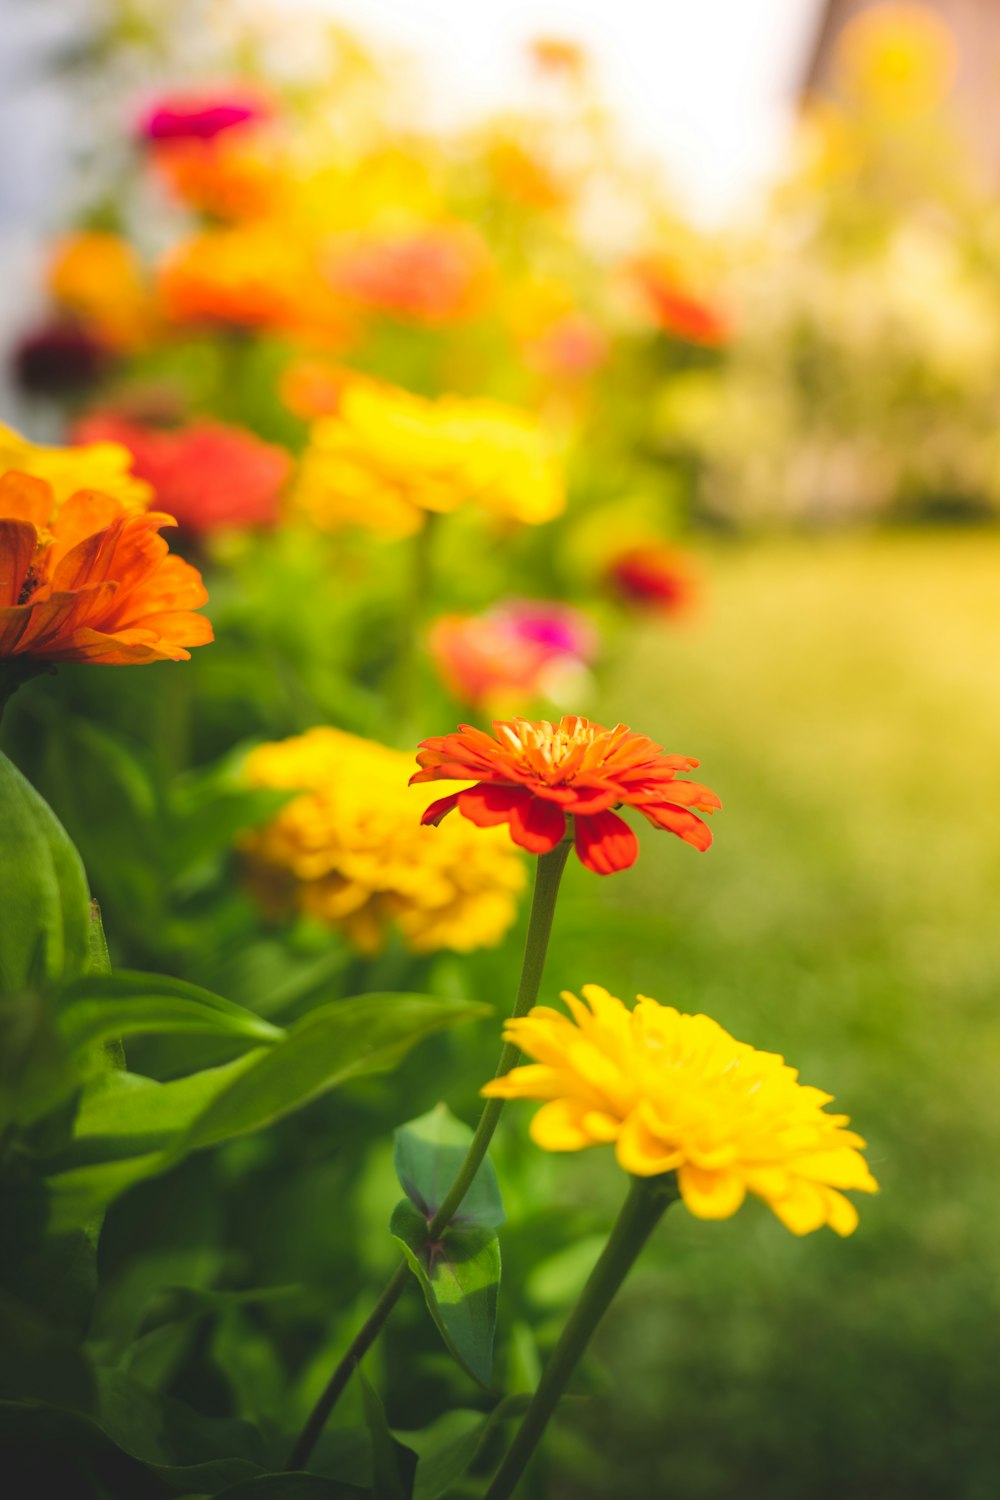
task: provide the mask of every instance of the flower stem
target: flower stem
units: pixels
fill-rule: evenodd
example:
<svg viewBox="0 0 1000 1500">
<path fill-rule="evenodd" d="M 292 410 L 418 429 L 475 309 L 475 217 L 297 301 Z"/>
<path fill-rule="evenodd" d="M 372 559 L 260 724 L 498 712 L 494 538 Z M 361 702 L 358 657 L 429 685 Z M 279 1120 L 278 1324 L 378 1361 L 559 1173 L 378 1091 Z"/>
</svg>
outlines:
<svg viewBox="0 0 1000 1500">
<path fill-rule="evenodd" d="M 400 623 L 401 633 L 396 664 L 396 706 L 398 731 L 409 743 L 416 728 L 414 710 L 416 699 L 418 651 L 433 580 L 432 563 L 432 549 L 437 517 L 433 512 L 428 512 L 421 527 L 411 539 L 409 570 Z"/>
<path fill-rule="evenodd" d="M 377 1337 L 409 1281 L 411 1273 L 406 1262 L 401 1262 L 363 1325 L 340 1360 L 311 1413 L 291 1453 L 286 1468 L 296 1471 L 304 1467 L 355 1367 Z M 571 845 L 566 839 L 547 854 L 537 857 L 534 889 L 520 977 L 512 1018 L 523 1016 L 536 1001 L 544 966 L 561 877 Z M 505 1100 L 488 1099 L 485 1105 L 462 1167 L 428 1227 L 428 1238 L 438 1237 L 459 1208 L 485 1156 L 503 1110 Z M 502 1076 L 518 1063 L 520 1052 L 514 1045 L 505 1043 L 495 1075 Z"/>
<path fill-rule="evenodd" d="M 587 1282 L 546 1367 L 520 1427 L 483 1500 L 506 1500 L 513 1492 L 542 1435 L 560 1397 L 592 1335 L 656 1225 L 676 1195 L 661 1178 L 654 1182 L 635 1178 L 602 1253 Z"/>
</svg>

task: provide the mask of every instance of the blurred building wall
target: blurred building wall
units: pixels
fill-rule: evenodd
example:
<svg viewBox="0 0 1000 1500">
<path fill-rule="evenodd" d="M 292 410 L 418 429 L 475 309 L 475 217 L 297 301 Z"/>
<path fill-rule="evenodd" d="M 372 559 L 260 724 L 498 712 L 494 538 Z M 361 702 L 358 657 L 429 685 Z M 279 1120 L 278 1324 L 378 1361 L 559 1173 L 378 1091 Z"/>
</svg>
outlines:
<svg viewBox="0 0 1000 1500">
<path fill-rule="evenodd" d="M 954 102 L 962 124 L 974 148 L 997 181 L 1000 182 L 1000 0 L 913 0 L 948 26 L 957 44 L 958 68 L 954 90 Z M 857 15 L 879 7 L 885 0 L 825 0 L 816 28 L 815 39 L 803 84 L 803 93 L 830 93 L 835 87 L 835 57 L 838 40 L 846 25 Z"/>
</svg>

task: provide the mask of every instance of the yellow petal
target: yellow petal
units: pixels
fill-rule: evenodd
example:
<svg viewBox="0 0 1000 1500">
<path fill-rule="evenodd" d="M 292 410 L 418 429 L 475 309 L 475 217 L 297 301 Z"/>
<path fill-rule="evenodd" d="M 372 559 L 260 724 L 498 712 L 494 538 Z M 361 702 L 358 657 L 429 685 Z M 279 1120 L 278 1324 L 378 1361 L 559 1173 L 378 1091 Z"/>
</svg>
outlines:
<svg viewBox="0 0 1000 1500">
<path fill-rule="evenodd" d="M 707 1171 L 689 1164 L 683 1164 L 678 1173 L 679 1184 L 684 1204 L 694 1216 L 705 1219 L 725 1219 L 735 1214 L 744 1201 L 746 1190 L 743 1180 L 737 1173 L 728 1171 Z"/>
</svg>

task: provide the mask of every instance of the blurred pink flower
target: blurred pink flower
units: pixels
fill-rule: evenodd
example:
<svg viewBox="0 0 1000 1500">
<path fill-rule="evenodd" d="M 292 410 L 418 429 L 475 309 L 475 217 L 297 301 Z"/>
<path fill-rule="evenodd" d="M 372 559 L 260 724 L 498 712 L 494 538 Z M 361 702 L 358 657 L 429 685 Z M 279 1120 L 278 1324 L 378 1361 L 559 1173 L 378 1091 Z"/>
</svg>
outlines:
<svg viewBox="0 0 1000 1500">
<path fill-rule="evenodd" d="M 582 313 L 570 313 L 553 321 L 536 340 L 528 352 L 533 364 L 547 373 L 569 376 L 587 376 L 600 367 L 606 361 L 609 351 L 609 340 L 596 322 Z"/>
<path fill-rule="evenodd" d="M 597 634 L 591 622 L 578 611 L 567 606 L 540 601 L 514 600 L 499 604 L 481 616 L 442 616 L 431 629 L 429 643 L 436 669 L 450 692 L 461 702 L 473 708 L 521 705 L 539 698 L 558 699 L 578 686 L 597 650 Z"/>
<path fill-rule="evenodd" d="M 141 138 L 151 141 L 187 139 L 210 140 L 233 127 L 269 118 L 273 111 L 263 96 L 244 87 L 230 89 L 195 91 L 164 95 L 153 104 L 138 121 L 137 132 Z"/>
<path fill-rule="evenodd" d="M 243 428 L 203 419 L 177 429 L 159 429 L 145 426 L 113 413 L 94 413 L 78 421 L 73 431 L 74 443 L 110 441 L 123 445 L 133 456 L 133 472 L 154 487 L 157 506 L 173 515 L 181 528 L 191 536 L 203 536 L 221 529 L 273 525 L 278 519 L 280 493 L 291 472 L 292 460 L 283 448 L 265 442 Z"/>
</svg>

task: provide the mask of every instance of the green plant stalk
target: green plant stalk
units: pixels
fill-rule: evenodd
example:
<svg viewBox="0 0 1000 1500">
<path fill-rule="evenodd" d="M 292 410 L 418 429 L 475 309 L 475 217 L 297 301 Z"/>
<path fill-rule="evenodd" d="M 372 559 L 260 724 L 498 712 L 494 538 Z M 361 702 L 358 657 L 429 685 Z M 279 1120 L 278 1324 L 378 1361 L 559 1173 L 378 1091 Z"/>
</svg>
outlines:
<svg viewBox="0 0 1000 1500">
<path fill-rule="evenodd" d="M 355 1367 L 374 1342 L 410 1279 L 410 1270 L 405 1260 L 397 1267 L 367 1319 L 346 1350 L 313 1409 L 289 1457 L 286 1469 L 293 1472 L 304 1467 Z M 571 843 L 566 839 L 549 852 L 537 858 L 534 889 L 519 983 L 511 1019 L 524 1015 L 538 998 L 559 887 Z M 485 1156 L 503 1110 L 505 1100 L 489 1098 L 484 1107 L 464 1161 L 456 1179 L 428 1226 L 428 1238 L 437 1238 L 459 1208 Z M 503 1046 L 495 1076 L 502 1076 L 513 1068 L 520 1058 L 519 1050 L 509 1042 Z"/>
<path fill-rule="evenodd" d="M 400 622 L 401 633 L 396 662 L 396 705 L 398 731 L 407 744 L 412 743 L 414 729 L 418 655 L 418 646 L 422 632 L 433 580 L 432 551 L 437 519 L 436 513 L 427 512 L 421 527 L 411 539 L 409 571 Z"/>
<path fill-rule="evenodd" d="M 669 1204 L 676 1200 L 676 1190 L 661 1178 L 650 1181 L 635 1178 L 603 1251 L 571 1313 L 508 1452 L 484 1496 L 484 1500 L 506 1500 L 513 1493 L 586 1346 L 638 1256 Z"/>
</svg>

